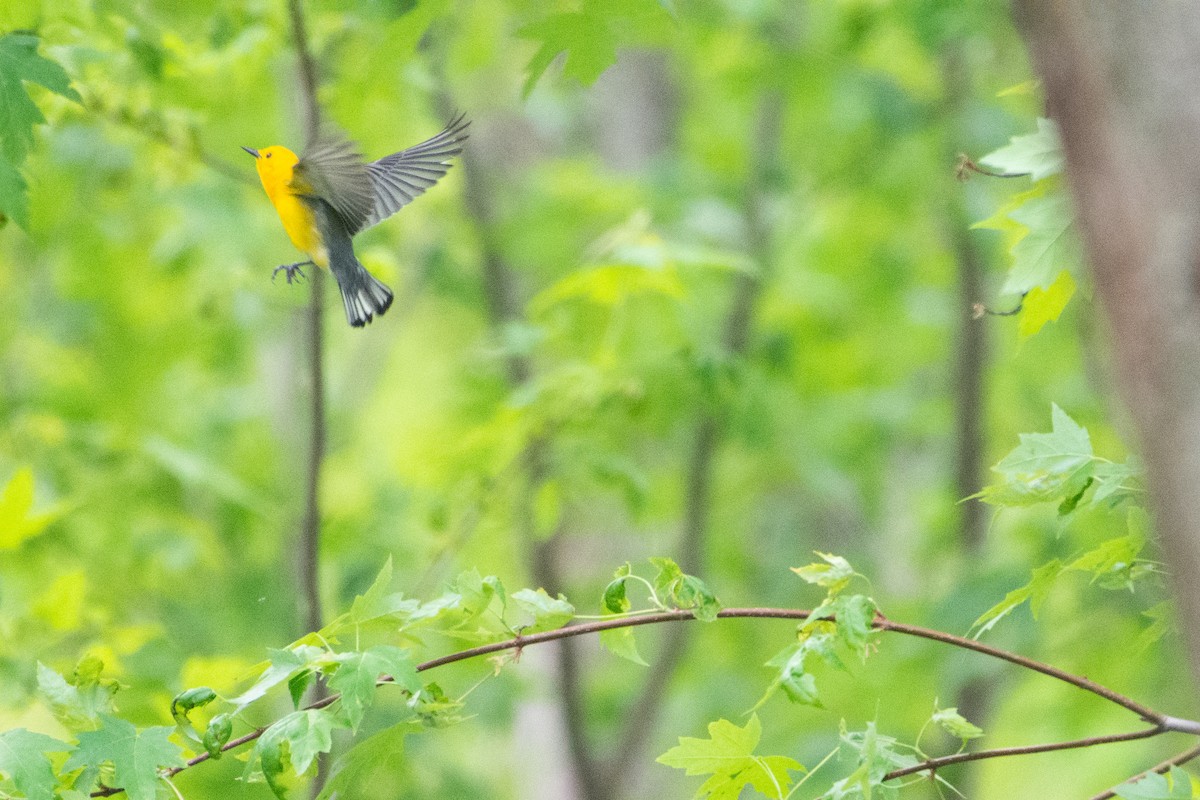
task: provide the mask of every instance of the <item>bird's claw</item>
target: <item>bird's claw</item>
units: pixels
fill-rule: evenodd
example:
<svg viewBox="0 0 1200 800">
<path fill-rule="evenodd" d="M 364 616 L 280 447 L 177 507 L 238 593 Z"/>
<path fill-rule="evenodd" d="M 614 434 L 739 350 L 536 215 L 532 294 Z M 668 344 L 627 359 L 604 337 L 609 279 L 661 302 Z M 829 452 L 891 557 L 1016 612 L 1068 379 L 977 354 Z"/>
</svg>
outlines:
<svg viewBox="0 0 1200 800">
<path fill-rule="evenodd" d="M 280 271 L 284 271 L 286 279 L 288 284 L 292 284 L 296 277 L 307 278 L 301 268 L 302 266 L 314 263 L 310 261 L 280 265 L 275 268 L 272 273 L 272 282 Z"/>
</svg>

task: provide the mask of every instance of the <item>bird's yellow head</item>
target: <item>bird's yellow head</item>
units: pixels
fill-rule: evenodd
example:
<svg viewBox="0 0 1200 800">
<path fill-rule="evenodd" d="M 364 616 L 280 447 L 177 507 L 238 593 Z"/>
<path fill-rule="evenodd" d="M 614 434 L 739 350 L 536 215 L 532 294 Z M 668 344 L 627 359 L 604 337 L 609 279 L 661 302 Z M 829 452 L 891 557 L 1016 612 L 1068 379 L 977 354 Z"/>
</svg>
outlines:
<svg viewBox="0 0 1200 800">
<path fill-rule="evenodd" d="M 299 159 L 297 155 L 286 147 L 275 145 L 260 150 L 244 147 L 242 148 L 255 157 L 257 172 L 266 191 L 270 194 L 287 185 L 292 179 L 294 166 L 298 163 Z"/>
</svg>

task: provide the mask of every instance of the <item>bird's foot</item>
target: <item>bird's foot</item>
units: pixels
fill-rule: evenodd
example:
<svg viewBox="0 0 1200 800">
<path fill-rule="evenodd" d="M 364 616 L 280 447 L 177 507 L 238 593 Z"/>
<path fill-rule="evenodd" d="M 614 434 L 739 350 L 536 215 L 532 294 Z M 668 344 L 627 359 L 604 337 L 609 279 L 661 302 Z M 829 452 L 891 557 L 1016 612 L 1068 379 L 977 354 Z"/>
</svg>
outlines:
<svg viewBox="0 0 1200 800">
<path fill-rule="evenodd" d="M 304 278 L 306 277 L 301 267 L 307 265 L 311 265 L 315 262 L 309 261 L 298 262 L 290 264 L 280 265 L 275 268 L 272 273 L 273 282 L 280 271 L 284 271 L 287 282 L 289 284 L 293 283 L 297 276 Z"/>
</svg>

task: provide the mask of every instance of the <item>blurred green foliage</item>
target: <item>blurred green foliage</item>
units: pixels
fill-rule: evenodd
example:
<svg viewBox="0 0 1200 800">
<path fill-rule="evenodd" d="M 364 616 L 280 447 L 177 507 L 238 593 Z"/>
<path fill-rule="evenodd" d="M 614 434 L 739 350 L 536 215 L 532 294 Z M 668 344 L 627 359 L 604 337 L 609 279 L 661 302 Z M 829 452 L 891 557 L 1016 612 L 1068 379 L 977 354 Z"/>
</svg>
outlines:
<svg viewBox="0 0 1200 800">
<path fill-rule="evenodd" d="M 1055 502 L 995 512 L 979 548 L 965 542 L 954 480 L 956 413 L 978 414 L 994 464 L 1057 403 L 1118 466 L 1124 463 L 1092 308 L 1046 264 L 1029 286 L 1005 278 L 1016 231 L 969 233 L 989 269 L 980 303 L 1004 305 L 1001 290 L 1047 292 L 1039 324 L 989 317 L 983 407 L 957 412 L 953 399 L 961 307 L 955 241 L 967 224 L 1005 208 L 1012 186 L 980 177 L 956 183 L 954 155 L 980 156 L 1039 128 L 1034 94 L 1000 92 L 1029 78 L 1025 55 L 1001 3 L 704 0 L 534 3 L 522 0 L 323 0 L 306 5 L 327 111 L 374 158 L 435 134 L 453 107 L 473 118 L 468 159 L 424 198 L 355 242 L 364 264 L 398 291 L 394 309 L 363 332 L 327 319 L 329 443 L 322 481 L 322 588 L 330 618 L 350 608 L 388 558 L 406 597 L 433 598 L 460 572 L 499 576 L 509 587 L 533 585 L 531 551 L 555 538 L 565 584 L 524 596 L 530 618 L 556 610 L 559 591 L 586 614 L 620 563 L 677 554 L 700 427 L 716 426 L 701 576 L 726 604 L 810 607 L 819 601 L 789 574 L 819 550 L 850 557 L 889 616 L 961 633 L 1043 564 L 1065 563 L 1129 532 L 1125 511 L 1086 501 L 1064 523 Z M 199 685 L 231 698 L 249 687 L 266 652 L 302 636 L 295 554 L 308 420 L 302 289 L 269 281 L 271 267 L 295 255 L 238 146 L 300 143 L 294 64 L 282 2 L 39 0 L 0 3 L 0 23 L 70 77 L 20 81 L 32 141 L 1 130 L 0 208 L 16 221 L 0 234 L 0 732 L 20 728 L 66 738 L 37 685 L 91 698 L 96 746 L 136 721 L 140 746 L 170 762 L 171 697 Z M 846 673 L 812 660 L 823 708 L 787 704 L 781 692 L 745 718 L 780 669 L 761 666 L 796 638 L 786 623 L 736 621 L 700 626 L 627 788 L 627 797 L 691 795 L 697 781 L 653 762 L 683 737 L 725 724 L 763 752 L 813 767 L 843 738 L 860 750 L 914 740 L 932 709 L 980 682 L 991 687 L 986 746 L 1060 740 L 1126 724 L 1119 711 L 1036 677 L 923 643 L 889 640 Z M 395 692 L 353 711 L 364 745 L 332 782 L 355 798 L 542 797 L 569 778 L 551 662 L 530 652 L 492 681 L 489 662 L 441 669 L 429 709 L 471 692 L 471 721 L 421 734 Z M 1154 574 L 1115 593 L 1087 582 L 1100 556 L 1077 576 L 1036 584 L 1037 623 L 1014 603 L 988 639 L 1082 674 L 1181 717 L 1196 713 Z M 1157 741 L 975 766 L 972 797 L 1039 796 L 1049 783 L 1085 796 L 1166 757 Z M 634 702 L 648 671 L 596 647 L 583 648 L 586 727 L 604 755 L 640 720 Z M 235 781 L 246 765 L 226 757 L 177 778 L 185 797 L 266 798 L 269 786 Z M 741 348 L 729 345 L 730 309 L 743 279 L 759 282 Z M 289 713 L 288 697 L 274 695 L 238 723 L 264 724 Z M 514 297 L 500 298 L 485 278 L 489 259 L 512 273 Z M 803 787 L 815 794 L 856 770 L 854 759 Z M 662 632 L 647 630 L 633 652 L 656 664 Z M 19 753 L 54 751 L 26 732 L 3 741 Z M 1039 173 L 1043 203 L 1062 203 L 1061 186 Z M 100 672 L 65 679 L 84 655 Z M 279 758 L 279 738 L 260 744 L 257 757 Z M 349 746 L 347 732 L 327 730 L 336 752 Z M 538 475 L 525 468 L 531 443 L 541 456 Z"/>
</svg>

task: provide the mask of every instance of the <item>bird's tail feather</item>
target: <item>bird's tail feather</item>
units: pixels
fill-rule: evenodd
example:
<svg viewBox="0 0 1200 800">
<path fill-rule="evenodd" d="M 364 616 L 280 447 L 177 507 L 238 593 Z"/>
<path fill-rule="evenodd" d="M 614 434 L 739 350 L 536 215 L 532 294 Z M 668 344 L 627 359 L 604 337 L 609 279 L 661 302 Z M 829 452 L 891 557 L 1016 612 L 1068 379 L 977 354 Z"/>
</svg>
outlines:
<svg viewBox="0 0 1200 800">
<path fill-rule="evenodd" d="M 387 286 L 369 273 L 357 259 L 353 259 L 353 267 L 334 271 L 340 288 L 348 321 L 351 326 L 362 327 L 371 322 L 374 316 L 384 314 L 393 302 L 393 293 Z"/>
</svg>

